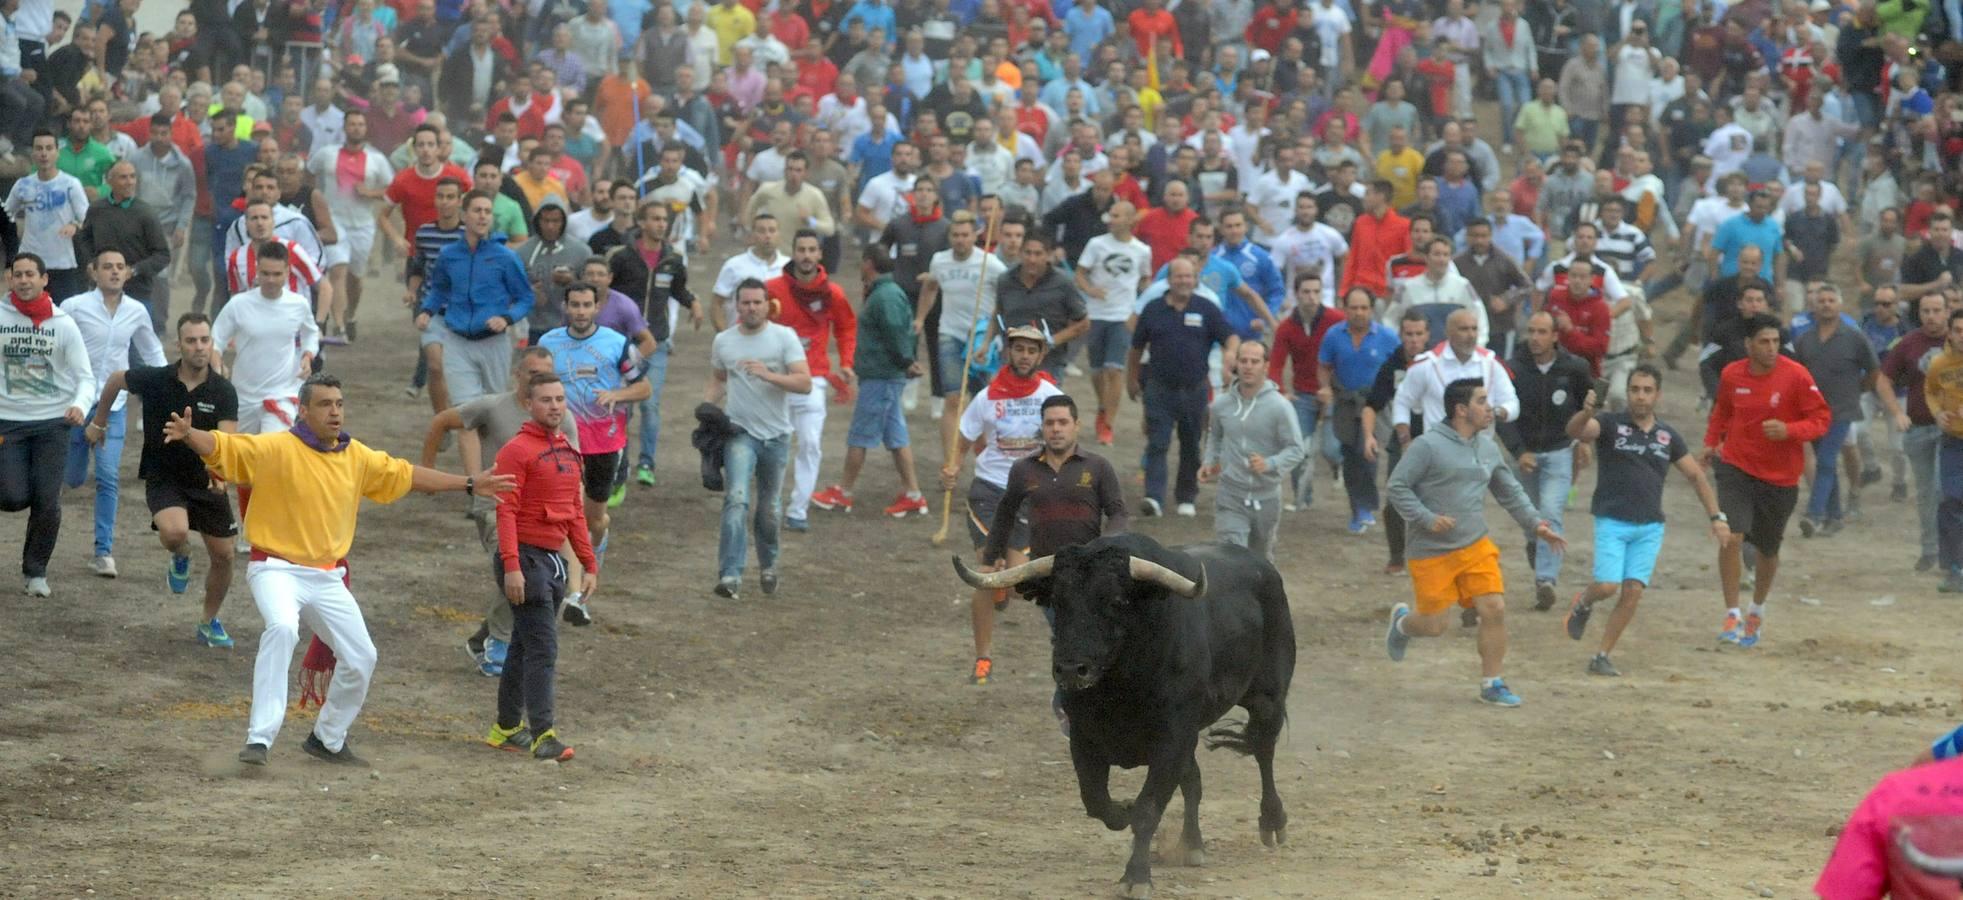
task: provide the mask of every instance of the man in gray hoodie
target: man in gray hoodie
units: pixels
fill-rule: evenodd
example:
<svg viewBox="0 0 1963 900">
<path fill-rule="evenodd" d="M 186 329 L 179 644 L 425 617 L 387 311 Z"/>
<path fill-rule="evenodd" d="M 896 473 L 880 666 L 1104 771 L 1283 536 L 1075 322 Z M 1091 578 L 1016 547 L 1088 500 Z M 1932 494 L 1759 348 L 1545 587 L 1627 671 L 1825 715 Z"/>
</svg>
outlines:
<svg viewBox="0 0 1963 900">
<path fill-rule="evenodd" d="M 1280 518 L 1282 474 L 1292 471 L 1304 458 L 1303 440 L 1292 404 L 1282 396 L 1268 375 L 1268 347 L 1257 340 L 1241 341 L 1235 356 L 1235 387 L 1218 395 L 1209 410 L 1211 423 L 1200 479 L 1221 483 L 1216 495 L 1214 527 L 1217 540 L 1249 548 L 1274 562 L 1274 542 Z"/>
<path fill-rule="evenodd" d="M 1504 590 L 1497 547 L 1489 537 L 1484 515 L 1484 496 L 1489 490 L 1521 526 L 1557 550 L 1565 550 L 1565 541 L 1541 516 L 1514 475 L 1489 430 L 1495 419 L 1481 379 L 1458 379 L 1447 386 L 1443 395 L 1448 427 L 1428 429 L 1406 449 L 1387 486 L 1390 503 L 1410 525 L 1406 561 L 1413 581 L 1416 607 L 1400 602 L 1392 608 L 1386 644 L 1390 659 L 1401 662 L 1412 636 L 1437 636 L 1445 631 L 1453 606 L 1470 607 L 1479 613 L 1478 644 L 1482 670 L 1481 701 L 1506 708 L 1519 706 L 1521 701 L 1505 684 L 1501 673 L 1507 641 L 1504 625 Z"/>
</svg>

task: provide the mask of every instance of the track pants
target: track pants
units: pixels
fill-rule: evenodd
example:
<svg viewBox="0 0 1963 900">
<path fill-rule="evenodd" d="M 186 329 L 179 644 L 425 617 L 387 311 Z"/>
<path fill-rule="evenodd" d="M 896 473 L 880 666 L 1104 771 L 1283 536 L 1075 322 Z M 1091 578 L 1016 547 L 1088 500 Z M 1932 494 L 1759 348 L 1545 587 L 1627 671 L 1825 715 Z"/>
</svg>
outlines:
<svg viewBox="0 0 1963 900">
<path fill-rule="evenodd" d="M 344 569 L 315 569 L 274 558 L 250 562 L 247 567 L 248 586 L 264 622 L 253 677 L 253 693 L 247 742 L 272 746 L 281 729 L 288 704 L 289 674 L 302 622 L 333 651 L 337 664 L 313 731 L 330 751 L 339 752 L 365 699 L 378 656 L 356 601 L 343 582 Z"/>
<path fill-rule="evenodd" d="M 507 729 L 527 723 L 535 736 L 553 728 L 557 643 L 556 614 L 567 589 L 567 570 L 558 552 L 526 544 L 519 544 L 519 568 L 525 579 L 523 604 L 513 607 L 514 624 L 507 658 L 499 684 L 497 699 L 497 725 Z M 493 571 L 501 588 L 505 574 L 501 558 L 493 556 Z"/>
<path fill-rule="evenodd" d="M 790 394 L 790 407 L 796 443 L 792 461 L 792 490 L 784 516 L 793 519 L 805 519 L 822 461 L 822 436 L 825 424 L 828 384 L 823 378 L 814 378 L 812 390 L 806 395 Z"/>
<path fill-rule="evenodd" d="M 0 421 L 0 512 L 29 511 L 21 572 L 27 578 L 44 577 L 58 539 L 61 518 L 60 497 L 67 446 L 72 428 L 62 419 L 37 421 Z"/>
</svg>

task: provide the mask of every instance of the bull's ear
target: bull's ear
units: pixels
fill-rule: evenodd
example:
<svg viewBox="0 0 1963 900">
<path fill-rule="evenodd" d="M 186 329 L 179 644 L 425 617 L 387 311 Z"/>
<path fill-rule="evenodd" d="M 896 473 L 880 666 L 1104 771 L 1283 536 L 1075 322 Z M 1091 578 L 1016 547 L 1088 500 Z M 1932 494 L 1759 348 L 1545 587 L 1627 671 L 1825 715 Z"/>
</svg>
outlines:
<svg viewBox="0 0 1963 900">
<path fill-rule="evenodd" d="M 1044 577 L 1026 580 L 1015 588 L 1024 598 L 1033 602 L 1039 606 L 1046 607 L 1050 605 L 1049 592 L 1051 585 L 1051 577 Z"/>
</svg>

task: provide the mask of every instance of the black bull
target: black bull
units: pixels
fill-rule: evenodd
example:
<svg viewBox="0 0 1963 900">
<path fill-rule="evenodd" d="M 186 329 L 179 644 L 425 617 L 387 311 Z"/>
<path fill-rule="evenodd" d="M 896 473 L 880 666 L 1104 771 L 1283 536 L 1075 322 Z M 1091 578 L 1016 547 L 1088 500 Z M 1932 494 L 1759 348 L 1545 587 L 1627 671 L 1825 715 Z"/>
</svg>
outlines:
<svg viewBox="0 0 1963 900">
<path fill-rule="evenodd" d="M 1181 844 L 1186 864 L 1201 865 L 1205 854 L 1198 821 L 1202 779 L 1195 753 L 1202 732 L 1237 705 L 1249 714 L 1244 728 L 1215 728 L 1208 736 L 1210 748 L 1223 746 L 1255 757 L 1263 780 L 1259 827 L 1265 845 L 1284 843 L 1287 816 L 1274 784 L 1273 756 L 1286 717 L 1286 697 L 1295 664 L 1294 628 L 1282 579 L 1272 564 L 1238 546 L 1211 544 L 1166 548 L 1142 534 L 1104 537 L 998 573 L 976 574 L 957 557 L 954 566 L 965 581 L 977 587 L 1014 587 L 1054 612 L 1053 671 L 1069 721 L 1071 754 L 1086 812 L 1112 830 L 1133 829 L 1133 849 L 1121 883 L 1124 897 L 1149 897 L 1151 841 L 1175 787 L 1186 805 Z M 1113 801 L 1108 786 L 1110 766 L 1149 767 L 1136 800 Z"/>
</svg>

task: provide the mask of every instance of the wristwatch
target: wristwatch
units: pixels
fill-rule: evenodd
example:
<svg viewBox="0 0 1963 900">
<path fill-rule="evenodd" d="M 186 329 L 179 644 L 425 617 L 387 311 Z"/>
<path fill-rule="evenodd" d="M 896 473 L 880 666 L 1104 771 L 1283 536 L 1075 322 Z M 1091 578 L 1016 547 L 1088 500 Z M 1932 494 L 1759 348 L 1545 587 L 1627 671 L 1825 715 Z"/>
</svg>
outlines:
<svg viewBox="0 0 1963 900">
<path fill-rule="evenodd" d="M 1728 518 L 1725 513 L 1721 512 L 1710 516 L 1710 521 L 1714 523 L 1724 522 L 1728 524 Z"/>
<path fill-rule="evenodd" d="M 466 480 L 464 488 L 464 492 L 470 496 L 474 496 L 474 476 L 466 476 Z"/>
</svg>

